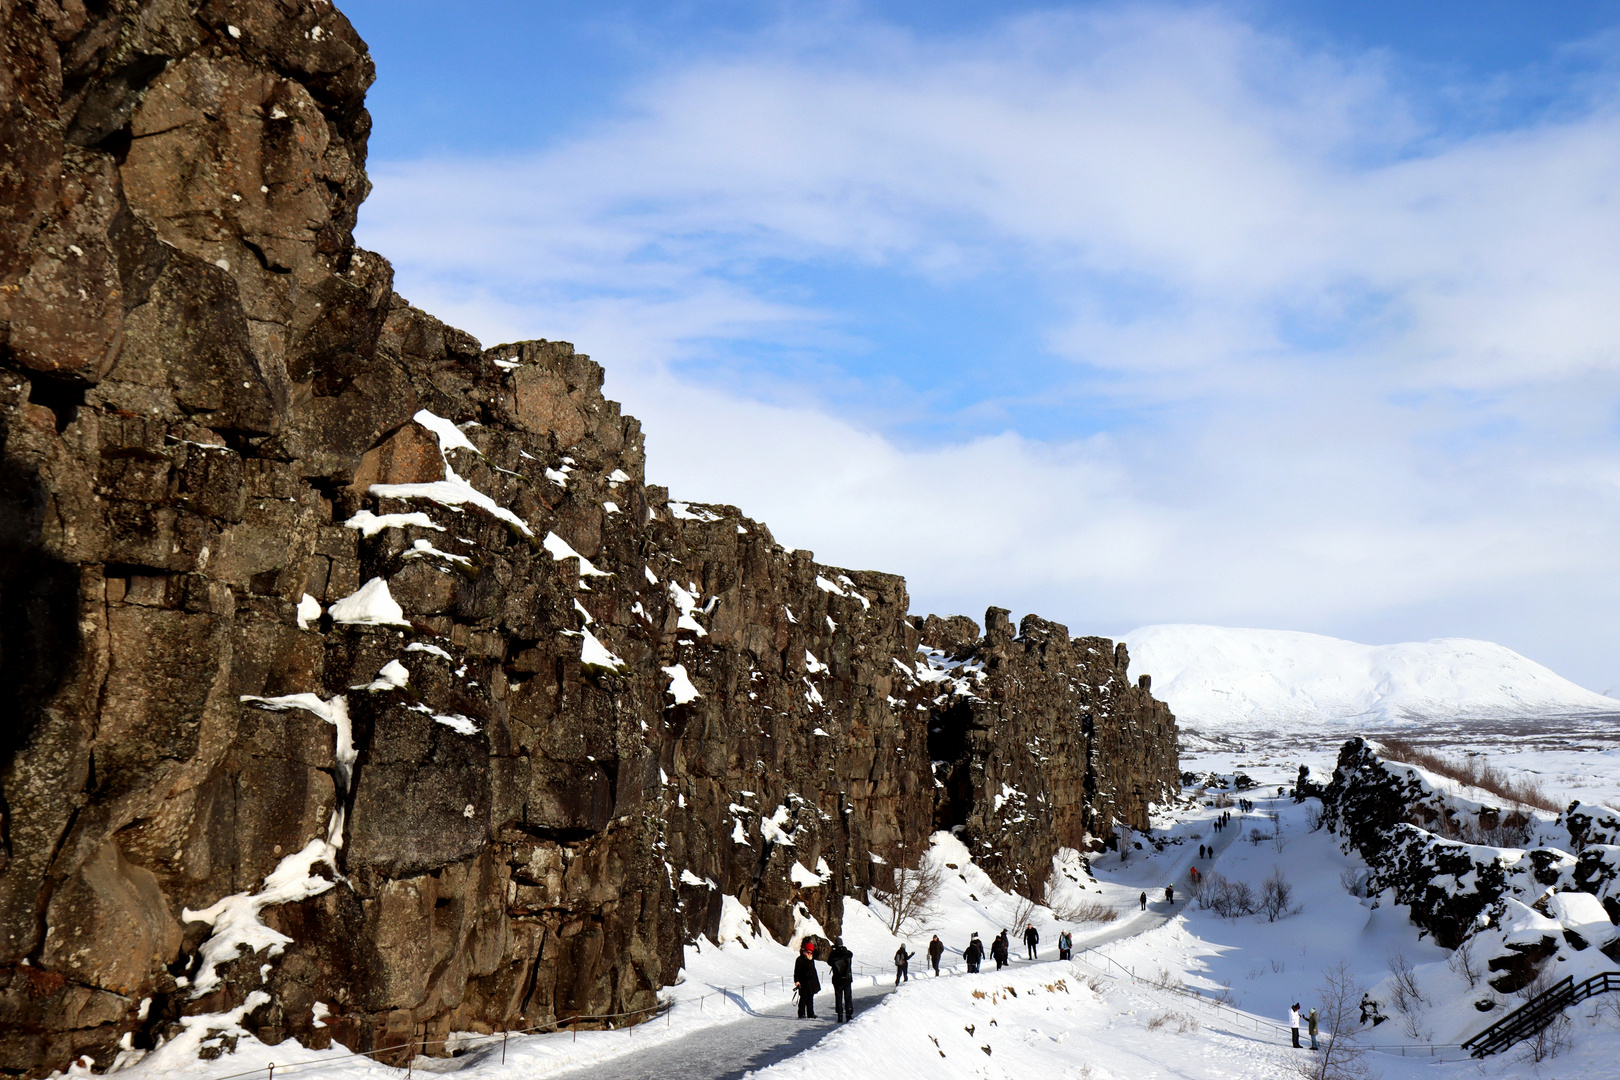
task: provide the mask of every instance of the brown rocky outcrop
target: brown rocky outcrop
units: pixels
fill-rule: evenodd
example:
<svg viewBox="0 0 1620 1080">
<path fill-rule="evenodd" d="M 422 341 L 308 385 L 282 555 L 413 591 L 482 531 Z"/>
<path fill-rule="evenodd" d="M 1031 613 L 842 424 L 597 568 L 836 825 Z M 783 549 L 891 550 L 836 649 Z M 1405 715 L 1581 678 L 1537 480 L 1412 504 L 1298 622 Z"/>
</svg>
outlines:
<svg viewBox="0 0 1620 1080">
<path fill-rule="evenodd" d="M 1176 787 L 1175 721 L 1144 687 L 1127 684 L 1124 647 L 991 608 L 982 636 L 970 619 L 913 618 L 902 578 L 821 566 L 731 507 L 682 505 L 646 483 L 640 426 L 601 395 L 602 369 L 561 342 L 483 348 L 394 295 L 387 260 L 354 247 L 351 231 L 365 188 L 367 50 L 342 15 L 321 0 L 0 0 L 0 600 L 0 1071 L 39 1076 L 85 1053 L 106 1067 L 122 1041 L 148 1048 L 183 1015 L 232 1011 L 267 993 L 240 1021 L 257 1036 L 372 1049 L 440 1035 L 647 1008 L 678 969 L 682 942 L 717 925 L 722 895 L 738 896 L 779 939 L 800 906 L 835 929 L 844 895 L 861 895 L 919 852 L 933 828 L 957 828 L 1000 882 L 1038 892 L 1057 847 L 1100 844 Z M 287 940 L 238 957 L 224 912 L 233 903 Z"/>
</svg>

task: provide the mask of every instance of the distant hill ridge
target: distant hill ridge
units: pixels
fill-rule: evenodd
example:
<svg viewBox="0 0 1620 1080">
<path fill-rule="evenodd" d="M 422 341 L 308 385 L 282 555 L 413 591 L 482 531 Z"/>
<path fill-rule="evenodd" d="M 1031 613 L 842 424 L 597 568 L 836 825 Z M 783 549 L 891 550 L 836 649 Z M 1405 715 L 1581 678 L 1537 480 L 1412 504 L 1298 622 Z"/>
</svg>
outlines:
<svg viewBox="0 0 1620 1080">
<path fill-rule="evenodd" d="M 1461 638 L 1372 646 L 1310 633 L 1179 624 L 1144 626 L 1124 636 L 1131 658 L 1131 678 L 1151 674 L 1155 696 L 1168 702 L 1182 724 L 1205 730 L 1270 728 L 1287 725 L 1346 726 L 1484 717 L 1620 713 L 1620 701 L 1590 691 L 1509 649 L 1491 642 Z"/>
</svg>

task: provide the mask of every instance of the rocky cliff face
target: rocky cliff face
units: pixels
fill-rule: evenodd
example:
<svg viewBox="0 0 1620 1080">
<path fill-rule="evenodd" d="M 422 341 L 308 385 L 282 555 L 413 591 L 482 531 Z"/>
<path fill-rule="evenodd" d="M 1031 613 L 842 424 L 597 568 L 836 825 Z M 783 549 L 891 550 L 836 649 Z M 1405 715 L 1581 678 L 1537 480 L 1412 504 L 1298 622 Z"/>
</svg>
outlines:
<svg viewBox="0 0 1620 1080">
<path fill-rule="evenodd" d="M 345 18 L 322 0 L 0 0 L 6 60 L 0 104 L 0 779 L 0 1070 L 37 1076 L 88 1053 L 100 1066 L 173 1033 L 180 1016 L 224 1012 L 252 1034 L 367 1050 L 445 1034 L 647 1008 L 678 968 L 682 942 L 717 925 L 721 895 L 737 895 L 779 939 L 802 911 L 836 929 L 843 895 L 862 896 L 919 854 L 931 829 L 957 827 L 1001 882 L 1038 893 L 1057 848 L 1106 842 L 1116 819 L 1143 829 L 1149 805 L 1176 785 L 1175 721 L 1145 688 L 1127 684 L 1124 648 L 1038 620 L 912 618 L 902 578 L 822 567 L 731 507 L 683 505 L 645 482 L 640 427 L 601 395 L 602 369 L 564 343 L 530 342 L 487 350 L 396 296 L 386 260 L 354 247 L 351 231 L 363 195 L 370 57 Z"/>
<path fill-rule="evenodd" d="M 1613 811 L 1576 802 L 1557 817 L 1525 807 L 1482 802 L 1468 796 L 1485 794 L 1429 775 L 1412 766 L 1384 759 L 1375 746 L 1357 737 L 1343 745 L 1330 784 L 1310 785 L 1303 773 L 1297 795 L 1322 798 L 1324 827 L 1340 836 L 1343 851 L 1359 853 L 1368 866 L 1364 895 L 1409 906 L 1412 921 L 1448 949 L 1514 915 L 1507 901 L 1544 911 L 1554 893 L 1587 893 L 1597 898 L 1611 921 L 1620 920 L 1620 847 L 1608 846 L 1620 819 Z M 1497 989 L 1514 990 L 1534 974 L 1526 967 L 1508 964 L 1513 977 Z M 1485 843 L 1466 843 L 1459 835 L 1481 839 Z"/>
</svg>

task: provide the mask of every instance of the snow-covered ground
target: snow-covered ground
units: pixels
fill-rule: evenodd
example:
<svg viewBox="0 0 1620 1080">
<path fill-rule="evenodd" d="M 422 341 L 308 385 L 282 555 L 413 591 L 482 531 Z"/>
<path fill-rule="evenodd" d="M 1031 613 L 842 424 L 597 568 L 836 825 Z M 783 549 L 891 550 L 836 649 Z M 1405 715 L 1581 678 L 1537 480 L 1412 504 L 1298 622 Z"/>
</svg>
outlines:
<svg viewBox="0 0 1620 1080">
<path fill-rule="evenodd" d="M 1154 694 L 1167 702 L 1184 725 L 1205 733 L 1332 729 L 1337 734 L 1429 724 L 1437 720 L 1560 717 L 1620 714 L 1620 702 L 1579 686 L 1507 648 L 1489 642 L 1451 638 L 1374 647 L 1309 633 L 1174 624 L 1142 627 L 1123 637 L 1130 650 L 1132 679 L 1143 672 L 1152 675 Z"/>
</svg>

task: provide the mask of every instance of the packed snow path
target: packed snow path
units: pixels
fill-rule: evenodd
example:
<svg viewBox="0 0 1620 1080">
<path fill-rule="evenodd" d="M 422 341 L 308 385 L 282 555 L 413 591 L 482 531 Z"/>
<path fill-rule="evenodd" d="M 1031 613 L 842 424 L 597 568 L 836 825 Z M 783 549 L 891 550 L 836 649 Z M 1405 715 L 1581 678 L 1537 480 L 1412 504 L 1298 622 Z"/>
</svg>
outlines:
<svg viewBox="0 0 1620 1080">
<path fill-rule="evenodd" d="M 678 1039 L 558 1075 L 567 1076 L 588 1072 L 592 1080 L 734 1080 L 808 1050 L 835 1029 L 833 996 L 829 986 L 816 996 L 817 1020 L 798 1020 L 796 1000 L 764 1008 L 736 1022 L 699 1030 Z M 852 992 L 857 1015 L 896 988 L 880 976 L 877 985 L 856 986 Z"/>
<path fill-rule="evenodd" d="M 1232 808 L 1233 819 L 1229 827 L 1213 833 L 1207 841 L 1200 841 L 1212 850 L 1205 860 L 1196 859 L 1196 845 L 1191 845 L 1186 854 L 1177 860 L 1172 881 L 1175 891 L 1173 904 L 1164 900 L 1163 884 L 1144 885 L 1142 890 L 1149 896 L 1146 911 L 1132 911 L 1116 926 L 1107 930 L 1075 933 L 1076 952 L 1096 949 L 1149 931 L 1165 925 L 1191 902 L 1193 895 L 1191 871 L 1195 865 L 1205 875 L 1214 868 L 1220 856 L 1242 836 L 1253 820 L 1264 817 Z"/>
<path fill-rule="evenodd" d="M 836 1029 L 830 985 L 815 997 L 819 1020 L 799 1020 L 795 1000 L 759 1009 L 734 1022 L 700 1030 L 680 1038 L 558 1074 L 563 1077 L 588 1071 L 592 1080 L 735 1080 L 809 1050 Z M 1190 869 L 1197 861 L 1189 857 L 1177 870 L 1175 903 L 1165 903 L 1162 888 L 1150 890 L 1147 912 L 1136 912 L 1111 929 L 1077 935 L 1076 950 L 1097 948 L 1165 926 L 1189 901 L 1191 894 Z M 877 985 L 857 985 L 853 992 L 857 1014 L 896 990 L 887 977 L 877 976 Z M 1242 833 L 1243 815 L 1235 814 L 1232 826 L 1212 839 L 1216 857 Z M 1057 963 L 1055 942 L 1042 942 L 1041 965 Z M 914 979 L 933 979 L 920 955 L 913 965 L 927 974 L 913 974 Z M 976 978 L 958 969 L 940 976 L 946 978 Z M 995 962 L 986 955 L 982 971 L 993 974 Z M 1027 968 L 1032 962 L 1015 957 L 1011 966 Z M 1021 940 L 1011 943 L 1015 954 L 1022 948 Z M 1206 870 L 1215 862 L 1214 856 L 1201 865 Z"/>
</svg>

